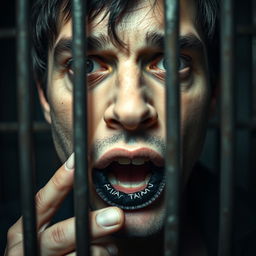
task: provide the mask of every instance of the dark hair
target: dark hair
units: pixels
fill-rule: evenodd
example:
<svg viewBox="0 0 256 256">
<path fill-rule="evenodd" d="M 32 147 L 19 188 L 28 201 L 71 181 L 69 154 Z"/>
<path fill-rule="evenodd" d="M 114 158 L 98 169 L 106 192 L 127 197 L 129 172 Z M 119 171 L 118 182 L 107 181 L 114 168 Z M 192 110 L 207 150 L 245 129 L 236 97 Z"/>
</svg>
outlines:
<svg viewBox="0 0 256 256">
<path fill-rule="evenodd" d="M 46 89 L 47 79 L 47 64 L 48 52 L 52 47 L 58 35 L 61 23 L 69 20 L 71 16 L 71 0 L 37 0 L 33 8 L 32 27 L 33 47 L 33 67 L 36 80 L 39 81 L 44 90 Z M 218 0 L 195 0 L 197 11 L 197 24 L 201 27 L 207 49 L 208 49 L 208 58 L 209 60 L 211 81 L 214 76 L 216 77 L 218 73 L 218 53 L 216 54 L 218 46 L 218 26 L 216 25 L 218 21 Z M 120 21 L 127 11 L 136 5 L 137 1 L 133 0 L 87 0 L 87 10 L 88 20 L 91 21 L 104 10 L 109 15 L 108 26 L 108 32 L 112 41 L 118 44 L 122 44 L 121 40 L 118 37 L 116 30 L 116 26 Z"/>
</svg>

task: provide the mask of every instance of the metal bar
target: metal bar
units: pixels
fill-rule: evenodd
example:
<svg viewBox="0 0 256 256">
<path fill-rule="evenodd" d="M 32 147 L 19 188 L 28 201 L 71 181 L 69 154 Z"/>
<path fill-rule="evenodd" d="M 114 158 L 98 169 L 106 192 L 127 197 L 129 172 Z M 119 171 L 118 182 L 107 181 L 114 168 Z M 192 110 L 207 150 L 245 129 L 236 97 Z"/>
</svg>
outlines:
<svg viewBox="0 0 256 256">
<path fill-rule="evenodd" d="M 179 86 L 178 65 L 179 45 L 178 47 L 179 27 L 179 0 L 171 1 L 165 0 L 165 56 L 167 67 L 166 72 L 166 95 L 165 99 L 166 109 L 166 150 L 165 161 L 166 171 L 165 169 L 166 177 L 165 202 L 166 215 L 165 224 L 165 256 L 175 256 L 179 254 L 179 223 L 180 201 L 180 177 L 181 173 L 180 162 L 180 91 Z"/>
<path fill-rule="evenodd" d="M 219 245 L 219 256 L 232 256 L 232 217 L 233 195 L 234 158 L 234 145 L 235 147 L 234 138 L 234 93 L 233 89 L 234 81 L 234 69 L 233 65 L 234 61 L 234 41 L 233 0 L 222 0 L 221 5 L 221 94 L 221 167 L 220 212 Z"/>
<path fill-rule="evenodd" d="M 4 39 L 13 38 L 16 36 L 16 30 L 13 28 L 9 28 L 11 29 L 1 29 L 0 32 L 0 39 Z"/>
<path fill-rule="evenodd" d="M 19 127 L 19 124 L 16 122 L 1 122 L 0 125 L 0 133 L 10 133 L 17 132 Z M 32 131 L 35 132 L 46 132 L 50 131 L 50 125 L 44 122 L 33 122 L 32 125 Z"/>
<path fill-rule="evenodd" d="M 75 179 L 74 190 L 75 206 L 76 228 L 76 252 L 78 256 L 90 255 L 89 247 L 90 237 L 89 232 L 88 209 L 88 177 L 87 172 L 88 168 L 87 133 L 87 92 L 86 69 L 86 30 L 85 19 L 86 1 L 82 0 L 73 0 L 72 3 L 73 33 L 73 48 L 74 70 L 74 98 L 73 102 L 74 116 L 74 140 L 75 162 Z"/>
<path fill-rule="evenodd" d="M 20 171 L 21 201 L 23 220 L 23 235 L 24 255 L 29 256 L 33 256 L 38 255 L 37 241 L 36 222 L 34 199 L 35 185 L 34 176 L 34 172 L 32 164 L 32 150 L 31 127 L 31 87 L 30 81 L 32 80 L 30 76 L 30 47 L 29 24 L 29 9 L 30 5 L 28 0 L 18 0 L 17 3 L 17 79 L 18 83 L 17 84 L 19 120 L 19 149 Z"/>
<path fill-rule="evenodd" d="M 18 123 L 14 122 L 1 122 L 0 125 L 0 133 L 10 133 L 17 132 L 18 130 Z M 236 129 L 245 129 L 255 133 L 256 129 L 256 120 L 251 120 L 247 121 L 238 121 L 235 126 Z M 49 124 L 39 121 L 37 121 L 32 123 L 32 129 L 34 133 L 40 133 L 47 132 L 51 131 Z M 208 128 L 211 129 L 218 129 L 220 128 L 220 124 L 219 123 L 214 121 L 210 121 L 208 125 Z"/>
<path fill-rule="evenodd" d="M 249 120 L 247 121 L 237 121 L 236 125 L 235 123 L 235 128 L 238 129 L 242 130 L 243 129 L 252 131 L 256 131 L 256 120 Z M 219 129 L 220 127 L 220 123 L 216 121 L 210 121 L 208 125 L 208 128 L 211 129 Z"/>
<path fill-rule="evenodd" d="M 252 81 L 251 86 L 251 115 L 251 122 L 255 123 L 256 125 L 256 76 L 255 72 L 256 68 L 256 33 L 251 37 L 252 43 L 252 53 L 251 72 L 252 76 L 251 77 Z M 256 163 L 255 159 L 256 151 L 256 129 L 252 130 L 250 130 L 250 164 L 251 176 L 250 178 L 251 184 L 250 184 L 252 188 L 255 188 L 256 182 L 256 178 L 254 170 L 256 169 Z M 253 0 L 251 2 L 252 11 L 251 13 L 252 21 L 253 24 L 256 28 L 256 2 Z"/>
</svg>

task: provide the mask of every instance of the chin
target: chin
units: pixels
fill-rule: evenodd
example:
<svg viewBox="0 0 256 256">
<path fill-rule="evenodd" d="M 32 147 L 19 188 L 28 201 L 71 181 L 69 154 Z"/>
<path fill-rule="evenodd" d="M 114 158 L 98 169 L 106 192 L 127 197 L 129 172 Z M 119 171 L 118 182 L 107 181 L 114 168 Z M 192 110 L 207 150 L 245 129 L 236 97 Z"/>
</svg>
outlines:
<svg viewBox="0 0 256 256">
<path fill-rule="evenodd" d="M 164 222 L 165 215 L 164 200 L 163 194 L 160 198 L 150 205 L 144 208 L 135 210 L 123 210 L 125 217 L 125 222 L 123 228 L 114 235 L 116 237 L 139 238 L 145 238 L 157 235 L 162 231 Z M 91 201 L 93 210 L 99 209 L 111 206 L 107 204 L 100 198 L 94 193 L 94 197 Z"/>
<path fill-rule="evenodd" d="M 149 210 L 146 207 L 145 209 L 141 209 L 137 211 L 135 211 L 129 212 L 125 211 L 125 224 L 123 228 L 119 233 L 120 235 L 128 237 L 139 238 L 144 238 L 153 236 L 159 234 L 163 228 L 164 218 L 164 211 L 154 210 L 153 209 Z"/>
</svg>

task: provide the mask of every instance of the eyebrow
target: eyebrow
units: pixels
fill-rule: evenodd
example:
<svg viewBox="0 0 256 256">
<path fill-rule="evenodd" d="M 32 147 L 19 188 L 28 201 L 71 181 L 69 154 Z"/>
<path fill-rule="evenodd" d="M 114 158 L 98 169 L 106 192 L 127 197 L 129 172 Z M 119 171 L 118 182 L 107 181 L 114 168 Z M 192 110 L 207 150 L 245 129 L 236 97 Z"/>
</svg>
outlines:
<svg viewBox="0 0 256 256">
<path fill-rule="evenodd" d="M 204 46 L 203 42 L 197 37 L 193 34 L 190 33 L 190 34 L 180 36 L 178 40 L 178 43 L 181 50 L 184 49 L 198 50 L 202 50 Z M 146 42 L 148 46 L 158 47 L 159 48 L 164 49 L 164 36 L 162 33 L 152 32 L 148 32 L 146 36 Z"/>
<path fill-rule="evenodd" d="M 98 50 L 106 48 L 107 45 L 110 45 L 111 42 L 109 37 L 105 35 L 101 34 L 97 36 L 91 36 L 87 37 L 86 42 L 87 40 L 87 51 L 89 51 Z M 55 61 L 63 52 L 72 52 L 72 38 L 70 37 L 64 37 L 58 42 L 54 48 L 54 52 L 53 56 Z"/>
<path fill-rule="evenodd" d="M 202 41 L 193 34 L 186 34 L 188 35 L 183 35 L 179 37 L 178 43 L 181 49 L 202 50 L 204 46 Z M 109 37 L 105 35 L 101 34 L 97 36 L 89 36 L 87 39 L 87 50 L 89 51 L 93 51 L 100 50 L 105 48 L 112 43 Z M 152 32 L 148 32 L 145 39 L 146 41 L 146 45 L 149 47 L 155 47 L 159 48 L 164 49 L 164 36 L 162 33 Z M 57 60 L 58 56 L 59 56 L 64 52 L 72 52 L 72 38 L 68 37 L 67 37 L 60 39 L 60 40 L 54 48 L 54 60 Z"/>
</svg>

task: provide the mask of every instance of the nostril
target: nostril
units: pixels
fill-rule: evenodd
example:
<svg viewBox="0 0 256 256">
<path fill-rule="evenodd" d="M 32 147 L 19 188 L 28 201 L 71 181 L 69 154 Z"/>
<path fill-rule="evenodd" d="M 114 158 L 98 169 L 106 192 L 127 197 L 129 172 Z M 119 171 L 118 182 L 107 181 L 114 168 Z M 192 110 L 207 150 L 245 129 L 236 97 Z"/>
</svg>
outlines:
<svg viewBox="0 0 256 256">
<path fill-rule="evenodd" d="M 144 127 L 152 126 L 155 122 L 156 123 L 157 118 L 155 117 L 150 116 L 146 118 L 141 122 L 141 125 Z"/>
<path fill-rule="evenodd" d="M 142 121 L 143 126 L 144 125 L 152 122 L 152 118 L 151 117 L 147 117 L 146 119 Z"/>
<path fill-rule="evenodd" d="M 120 126 L 120 122 L 115 119 L 111 118 L 113 119 L 110 119 L 106 122 L 109 127 L 116 128 Z"/>
</svg>

